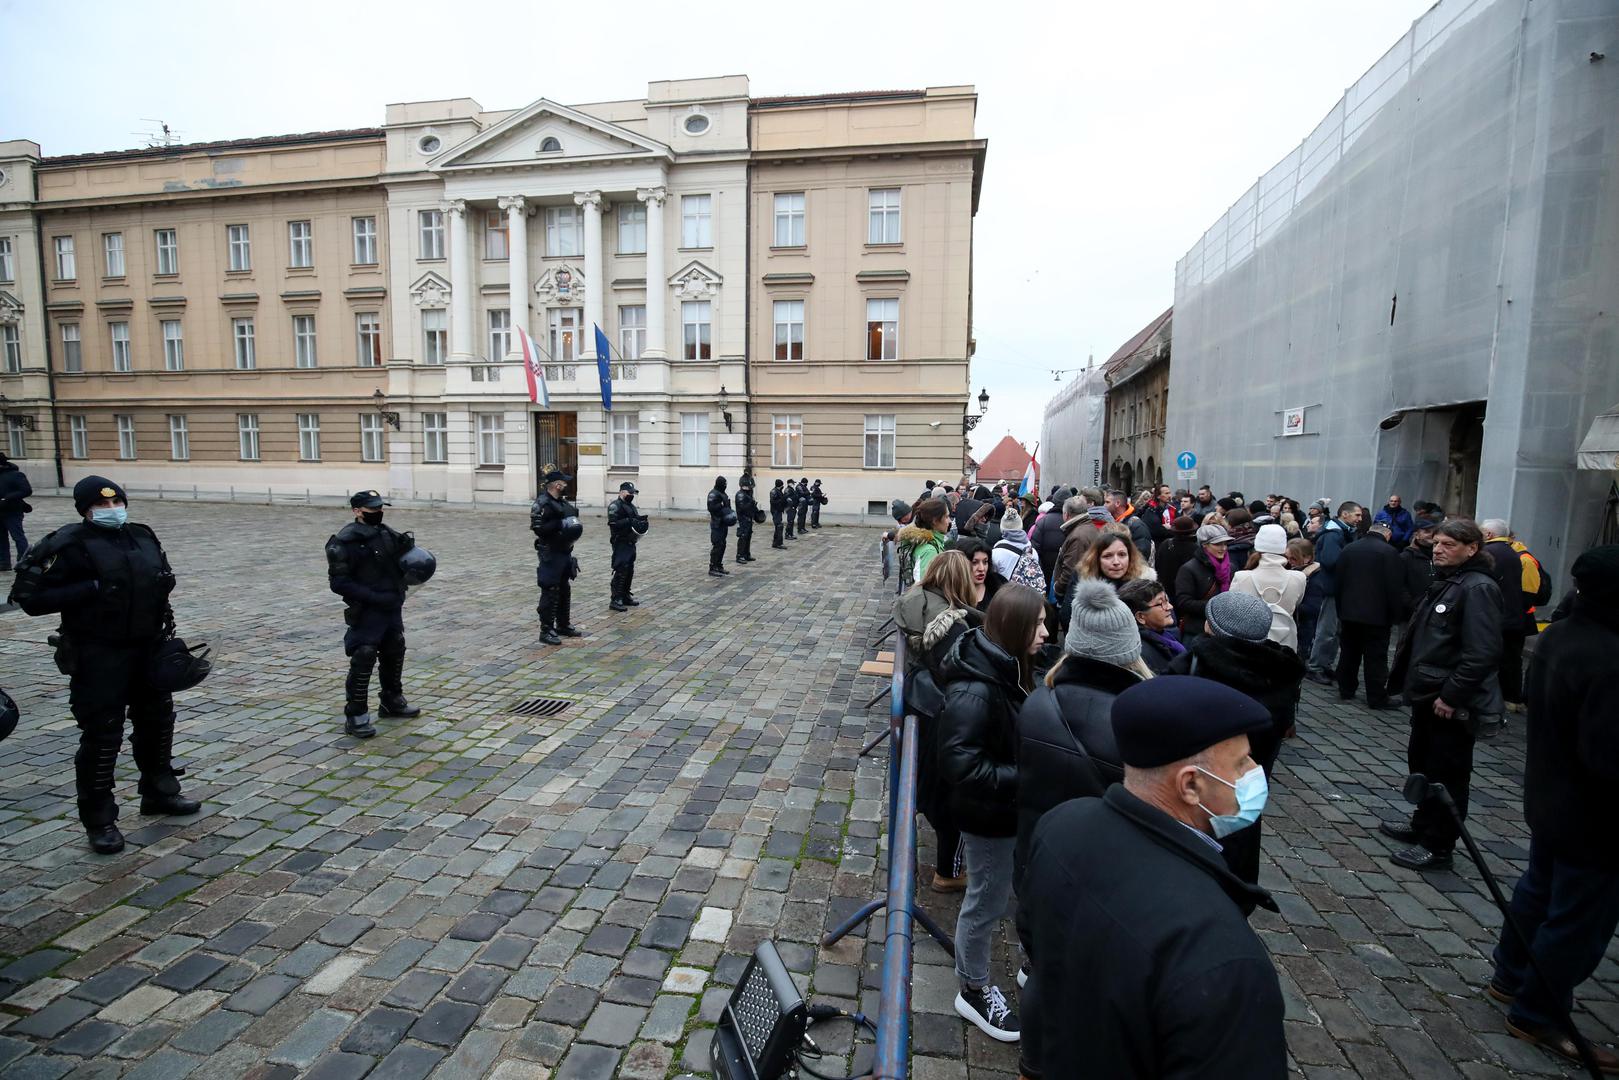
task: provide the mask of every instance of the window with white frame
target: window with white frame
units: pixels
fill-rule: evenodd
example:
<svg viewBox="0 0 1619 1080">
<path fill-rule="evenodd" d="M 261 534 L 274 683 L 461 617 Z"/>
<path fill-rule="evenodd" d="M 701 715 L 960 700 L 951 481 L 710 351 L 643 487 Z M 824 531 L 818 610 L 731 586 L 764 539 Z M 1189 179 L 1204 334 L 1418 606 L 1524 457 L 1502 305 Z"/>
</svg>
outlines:
<svg viewBox="0 0 1619 1080">
<path fill-rule="evenodd" d="M 545 208 L 546 257 L 578 256 L 582 249 L 582 206 L 550 206 Z"/>
<path fill-rule="evenodd" d="M 621 358 L 626 361 L 640 359 L 646 348 L 646 327 L 647 311 L 645 305 L 622 305 L 619 309 L 620 335 L 620 350 Z"/>
<path fill-rule="evenodd" d="M 638 412 L 616 412 L 611 414 L 610 426 L 611 444 L 611 465 L 623 467 L 639 465 L 639 441 Z"/>
<path fill-rule="evenodd" d="M 428 463 L 447 463 L 447 414 L 443 412 L 426 412 L 421 414 L 423 425 L 423 462 Z"/>
<path fill-rule="evenodd" d="M 511 325 L 509 309 L 492 309 L 487 312 L 488 330 L 488 350 L 487 358 L 490 362 L 497 363 L 503 360 L 511 348 Z"/>
<path fill-rule="evenodd" d="M 711 360 L 711 301 L 688 301 L 682 303 L 683 340 L 684 344 L 683 355 L 686 360 Z"/>
<path fill-rule="evenodd" d="M 805 302 L 801 300 L 779 300 L 774 302 L 774 324 L 775 358 L 779 360 L 804 360 L 804 336 Z"/>
<path fill-rule="evenodd" d="M 445 256 L 445 229 L 442 211 L 435 209 L 418 211 L 419 239 L 419 259 L 424 260 L 442 260 Z"/>
<path fill-rule="evenodd" d="M 868 244 L 897 244 L 901 242 L 901 191 L 897 188 L 870 189 L 868 193 Z"/>
<path fill-rule="evenodd" d="M 293 315 L 292 321 L 295 361 L 296 368 L 315 368 L 318 363 L 316 328 L 316 320 L 315 315 Z"/>
<path fill-rule="evenodd" d="M 482 467 L 505 465 L 505 419 L 503 413 L 480 413 L 477 418 L 478 452 L 478 465 Z"/>
<path fill-rule="evenodd" d="M 484 217 L 485 248 L 484 255 L 485 260 L 503 260 L 509 257 L 509 229 L 505 212 L 497 209 L 486 211 Z"/>
<path fill-rule="evenodd" d="M 299 413 L 297 417 L 299 440 L 300 461 L 319 461 L 321 457 L 320 440 L 320 417 L 318 413 Z"/>
<path fill-rule="evenodd" d="M 61 281 L 76 280 L 76 259 L 73 235 L 59 236 L 53 238 L 55 257 L 55 279 Z"/>
<path fill-rule="evenodd" d="M 171 459 L 179 461 L 190 460 L 188 418 L 184 415 L 172 414 L 167 417 L 171 446 Z"/>
<path fill-rule="evenodd" d="M 87 420 L 83 414 L 76 414 L 69 417 L 70 446 L 70 457 L 77 459 L 86 459 L 89 455 L 89 446 Z"/>
<path fill-rule="evenodd" d="M 682 248 L 709 248 L 713 247 L 712 234 L 712 199 L 709 194 L 682 196 Z"/>
<path fill-rule="evenodd" d="M 3 345 L 3 354 L 4 370 L 10 374 L 20 373 L 22 369 L 22 350 L 20 336 L 20 327 L 16 324 L 6 324 L 0 327 L 0 345 Z"/>
<path fill-rule="evenodd" d="M 384 460 L 384 421 L 380 415 L 374 413 L 360 414 L 359 421 L 361 440 L 361 457 L 364 462 L 380 462 Z"/>
<path fill-rule="evenodd" d="M 242 460 L 258 460 L 260 456 L 260 429 L 258 414 L 238 414 L 239 455 Z"/>
<path fill-rule="evenodd" d="M 23 459 L 27 457 L 27 430 L 23 416 L 7 416 L 8 456 L 14 459 Z"/>
<path fill-rule="evenodd" d="M 173 229 L 158 229 L 154 231 L 156 262 L 156 274 L 162 276 L 170 276 L 179 274 L 177 230 Z"/>
<path fill-rule="evenodd" d="M 313 268 L 312 239 L 312 222 L 307 220 L 298 220 L 288 222 L 289 256 L 289 268 Z"/>
<path fill-rule="evenodd" d="M 380 367 L 382 363 L 382 339 L 379 313 L 357 313 L 356 321 L 357 363 L 363 367 Z"/>
<path fill-rule="evenodd" d="M 579 352 L 580 324 L 582 313 L 578 308 L 551 308 L 549 312 L 549 349 L 551 362 L 558 364 L 577 362 Z"/>
<path fill-rule="evenodd" d="M 353 264 L 358 265 L 374 265 L 378 263 L 378 240 L 376 218 L 371 216 L 352 217 L 353 249 Z"/>
<path fill-rule="evenodd" d="M 125 276 L 125 259 L 124 238 L 121 232 L 103 234 L 105 272 L 104 276 L 110 278 L 121 278 Z"/>
<path fill-rule="evenodd" d="M 249 226 L 245 224 L 227 225 L 228 270 L 234 272 L 247 271 L 251 269 L 251 259 Z"/>
<path fill-rule="evenodd" d="M 60 331 L 63 348 L 63 373 L 83 373 L 80 323 L 61 323 Z"/>
<path fill-rule="evenodd" d="M 682 412 L 681 417 L 681 465 L 686 466 L 707 466 L 710 462 L 710 443 L 709 414 L 705 412 L 697 413 Z"/>
<path fill-rule="evenodd" d="M 115 418 L 119 442 L 119 458 L 125 460 L 134 460 L 137 456 L 136 434 L 134 416 L 127 414 L 117 414 Z"/>
<path fill-rule="evenodd" d="M 444 309 L 424 309 L 421 314 L 424 339 L 423 359 L 425 364 L 442 365 L 447 361 L 447 335 L 448 323 L 447 314 Z"/>
<path fill-rule="evenodd" d="M 803 450 L 803 419 L 801 414 L 772 414 L 772 465 L 776 467 L 798 467 L 802 466 Z"/>
<path fill-rule="evenodd" d="M 249 317 L 232 319 L 235 366 L 237 370 L 251 370 L 256 368 L 256 356 L 254 320 Z"/>
<path fill-rule="evenodd" d="M 618 203 L 617 208 L 617 254 L 644 254 L 647 250 L 647 220 L 645 204 L 638 201 Z"/>
<path fill-rule="evenodd" d="M 10 283 L 15 280 L 13 239 L 9 236 L 0 236 L 0 282 Z"/>
<path fill-rule="evenodd" d="M 867 298 L 867 360 L 897 360 L 897 339 L 899 303 L 898 298 Z"/>
<path fill-rule="evenodd" d="M 774 232 L 773 245 L 779 247 L 796 247 L 805 245 L 805 193 L 779 193 L 774 196 Z"/>
<path fill-rule="evenodd" d="M 132 359 L 130 333 L 130 324 L 126 321 L 114 321 L 109 324 L 111 347 L 112 368 L 113 372 L 130 372 L 132 368 Z"/>
<path fill-rule="evenodd" d="M 169 371 L 184 371 L 183 327 L 180 320 L 167 320 L 161 320 L 160 325 L 164 354 L 164 370 Z"/>
<path fill-rule="evenodd" d="M 865 445 L 864 468 L 895 468 L 895 414 L 867 414 L 864 418 L 864 433 Z"/>
</svg>

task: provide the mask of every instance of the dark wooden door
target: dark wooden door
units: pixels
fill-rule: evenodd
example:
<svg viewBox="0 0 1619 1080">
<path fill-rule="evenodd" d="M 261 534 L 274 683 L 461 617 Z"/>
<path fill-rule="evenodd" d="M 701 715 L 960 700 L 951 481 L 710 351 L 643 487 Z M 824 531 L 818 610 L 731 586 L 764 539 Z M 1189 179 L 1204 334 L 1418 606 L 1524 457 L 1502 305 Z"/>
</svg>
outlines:
<svg viewBox="0 0 1619 1080">
<path fill-rule="evenodd" d="M 577 467 L 578 459 L 577 414 L 570 412 L 544 412 L 535 414 L 536 493 L 543 485 L 543 476 L 553 469 L 559 469 L 572 477 L 564 495 L 571 500 L 577 499 Z"/>
</svg>

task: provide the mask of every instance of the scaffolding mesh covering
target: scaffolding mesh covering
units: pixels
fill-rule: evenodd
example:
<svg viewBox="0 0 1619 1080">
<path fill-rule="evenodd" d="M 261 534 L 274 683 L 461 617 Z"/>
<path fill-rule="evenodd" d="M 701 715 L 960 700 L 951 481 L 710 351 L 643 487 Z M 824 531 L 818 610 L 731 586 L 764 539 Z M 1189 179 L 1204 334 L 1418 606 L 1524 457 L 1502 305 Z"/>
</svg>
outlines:
<svg viewBox="0 0 1619 1080">
<path fill-rule="evenodd" d="M 1391 491 L 1481 517 L 1505 517 L 1564 584 L 1566 564 L 1597 535 L 1610 475 L 1575 470 L 1576 450 L 1594 418 L 1619 398 L 1619 5 L 1613 0 L 1440 0 L 1353 86 L 1305 140 L 1236 201 L 1176 265 L 1175 326 L 1166 455 L 1189 449 L 1199 457 L 1200 480 L 1216 487 L 1381 505 Z"/>
<path fill-rule="evenodd" d="M 1101 365 L 1096 365 L 1076 376 L 1047 404 L 1043 417 L 1039 456 L 1041 473 L 1048 489 L 1058 483 L 1101 487 L 1105 462 L 1104 427 L 1107 388 Z"/>
</svg>

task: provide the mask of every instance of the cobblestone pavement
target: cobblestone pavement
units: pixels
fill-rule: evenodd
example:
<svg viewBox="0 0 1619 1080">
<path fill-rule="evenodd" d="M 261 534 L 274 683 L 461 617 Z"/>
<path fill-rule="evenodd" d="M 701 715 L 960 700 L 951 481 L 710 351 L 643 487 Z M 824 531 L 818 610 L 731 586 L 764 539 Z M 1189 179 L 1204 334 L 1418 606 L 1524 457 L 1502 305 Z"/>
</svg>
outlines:
<svg viewBox="0 0 1619 1080">
<path fill-rule="evenodd" d="M 608 612 L 605 523 L 588 518 L 574 613 L 587 638 L 539 649 L 527 518 L 507 512 L 394 509 L 389 519 L 440 555 L 440 575 L 408 602 L 406 692 L 425 712 L 362 743 L 341 735 L 340 601 L 326 590 L 322 541 L 345 520 L 341 511 L 136 501 L 135 516 L 158 529 L 181 579 L 175 601 L 182 634 L 213 643 L 216 675 L 181 698 L 177 753 L 206 812 L 193 820 L 137 817 L 132 765 L 119 770 L 128 850 L 110 859 L 88 855 L 73 810 L 71 756 L 77 737 L 44 640 L 52 621 L 0 615 L 0 678 L 24 709 L 23 725 L 0 746 L 0 1074 L 8 1078 L 102 1077 L 225 1078 L 656 1077 L 705 1070 L 711 1027 L 754 945 L 769 936 L 815 998 L 876 1014 L 879 930 L 819 949 L 821 933 L 879 889 L 885 764 L 855 754 L 886 716 L 863 708 L 882 683 L 855 673 L 886 610 L 870 529 L 826 528 L 778 553 L 758 543 L 759 562 L 719 581 L 706 576 L 707 530 L 700 522 L 658 522 L 643 543 L 636 585 L 646 605 L 622 616 Z M 1489 1077 L 1560 1072 L 1545 1055 L 1506 1036 L 1500 1009 L 1480 994 L 1498 921 L 1474 869 L 1424 879 L 1389 865 L 1374 820 L 1399 815 L 1403 721 L 1328 699 L 1310 685 L 1299 738 L 1285 750 L 1274 788 L 1265 874 L 1283 909 L 1255 920 L 1283 975 L 1291 1051 L 1305 1076 Z M 918 1078 L 1015 1074 L 1016 1051 L 966 1031 L 953 1013 L 954 975 L 942 950 L 919 937 L 913 1030 Z M 1518 803 L 1521 731 L 1480 745 L 1474 822 L 1508 888 L 1526 851 Z M 1587 1029 L 1606 1041 L 1619 1025 L 1611 960 L 1582 994 Z M 843 1023 L 820 1033 L 828 1073 L 870 1058 Z M 567 709 L 546 719 L 512 715 L 515 704 L 538 696 L 566 699 Z M 38 499 L 33 531 L 72 512 L 62 499 Z M 920 900 L 950 928 L 955 900 L 927 893 Z M 996 957 L 1009 988 L 1013 962 L 1003 939 Z"/>
</svg>

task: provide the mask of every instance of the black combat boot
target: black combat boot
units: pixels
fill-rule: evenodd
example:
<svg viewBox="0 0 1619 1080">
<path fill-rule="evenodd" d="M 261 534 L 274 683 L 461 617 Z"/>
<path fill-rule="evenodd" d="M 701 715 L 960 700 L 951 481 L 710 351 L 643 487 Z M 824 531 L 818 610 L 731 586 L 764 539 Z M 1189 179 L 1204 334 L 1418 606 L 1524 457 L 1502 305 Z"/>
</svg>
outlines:
<svg viewBox="0 0 1619 1080">
<path fill-rule="evenodd" d="M 124 837 L 116 825 L 118 810 L 113 795 L 116 761 L 121 740 L 88 742 L 81 736 L 80 747 L 75 756 L 75 775 L 79 814 L 86 831 L 89 846 L 93 853 L 110 855 L 122 851 L 125 845 Z"/>
<path fill-rule="evenodd" d="M 361 646 L 350 657 L 350 668 L 345 684 L 346 697 L 344 710 L 345 720 L 344 733 L 364 740 L 372 737 L 377 733 L 369 711 L 368 699 L 371 674 L 377 658 L 375 647 Z"/>
<path fill-rule="evenodd" d="M 402 647 L 396 652 L 383 652 L 379 657 L 380 697 L 378 715 L 383 718 L 413 718 L 420 715 L 422 709 L 410 705 L 402 692 L 402 674 L 405 651 Z"/>
<path fill-rule="evenodd" d="M 561 641 L 555 630 L 557 609 L 557 589 L 553 586 L 542 586 L 540 599 L 537 609 L 541 625 L 540 643 L 547 645 L 560 645 Z"/>
<path fill-rule="evenodd" d="M 623 598 L 625 590 L 624 581 L 626 574 L 625 569 L 615 567 L 612 571 L 611 584 L 611 594 L 610 609 L 619 612 L 627 611 L 628 607 Z"/>
<path fill-rule="evenodd" d="M 632 562 L 624 571 L 625 575 L 623 589 L 621 596 L 622 602 L 631 607 L 640 606 L 640 602 L 633 596 L 632 587 L 635 569 Z"/>
<path fill-rule="evenodd" d="M 198 813 L 202 805 L 199 801 L 184 797 L 172 765 L 173 717 L 172 709 L 144 730 L 138 726 L 131 739 L 133 756 L 141 774 L 138 789 L 141 795 L 140 812 L 144 815 L 186 816 Z"/>
<path fill-rule="evenodd" d="M 571 588 L 558 590 L 557 604 L 556 633 L 562 637 L 582 637 L 584 632 L 571 624 Z"/>
</svg>

